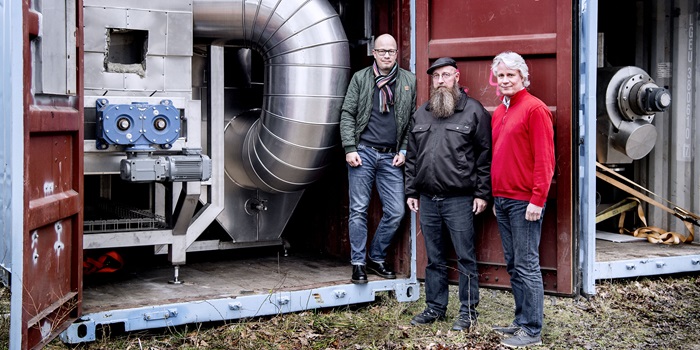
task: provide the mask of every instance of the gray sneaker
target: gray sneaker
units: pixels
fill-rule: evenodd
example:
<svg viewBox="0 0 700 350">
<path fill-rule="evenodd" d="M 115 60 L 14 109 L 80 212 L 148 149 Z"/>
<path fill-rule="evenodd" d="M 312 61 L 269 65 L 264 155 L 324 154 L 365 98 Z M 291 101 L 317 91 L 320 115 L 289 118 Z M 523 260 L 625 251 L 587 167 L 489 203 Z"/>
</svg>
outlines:
<svg viewBox="0 0 700 350">
<path fill-rule="evenodd" d="M 514 323 L 509 324 L 511 325 L 505 326 L 493 326 L 492 329 L 493 330 L 498 333 L 502 335 L 507 335 L 512 336 L 516 331 L 520 329 L 520 327 Z"/>
<path fill-rule="evenodd" d="M 542 343 L 540 335 L 535 336 L 531 336 L 526 333 L 523 329 L 518 329 L 513 335 L 513 336 L 502 340 L 501 343 L 503 345 L 510 348 L 517 348 L 530 346 L 541 345 Z"/>
</svg>

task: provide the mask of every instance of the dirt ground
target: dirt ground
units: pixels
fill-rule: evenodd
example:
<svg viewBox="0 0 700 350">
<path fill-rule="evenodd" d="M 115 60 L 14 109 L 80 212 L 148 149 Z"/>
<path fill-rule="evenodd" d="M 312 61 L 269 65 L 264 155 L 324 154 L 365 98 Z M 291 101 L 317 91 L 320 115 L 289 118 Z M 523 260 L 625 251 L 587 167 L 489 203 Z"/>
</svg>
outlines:
<svg viewBox="0 0 700 350">
<path fill-rule="evenodd" d="M 487 289 L 481 289 L 480 317 L 478 325 L 470 332 L 454 332 L 449 329 L 458 310 L 456 288 L 452 286 L 447 320 L 429 326 L 415 327 L 409 325 L 411 317 L 424 309 L 424 299 L 410 303 L 399 303 L 388 293 L 379 294 L 377 300 L 373 303 L 214 324 L 204 324 L 146 332 L 134 332 L 123 334 L 108 334 L 94 342 L 70 346 L 55 340 L 45 349 L 333 349 L 504 349 L 499 344 L 500 338 L 490 327 L 496 324 L 506 325 L 511 321 L 513 306 L 512 296 L 508 291 Z M 545 296 L 545 325 L 543 331 L 543 344 L 534 349 L 700 349 L 700 275 L 693 274 L 598 282 L 596 295 L 590 298 Z M 0 320 L 0 348 L 8 348 L 9 320 L 5 317 Z M 1 306 L 5 315 L 9 312 L 9 294 L 5 288 L 0 296 Z"/>
</svg>

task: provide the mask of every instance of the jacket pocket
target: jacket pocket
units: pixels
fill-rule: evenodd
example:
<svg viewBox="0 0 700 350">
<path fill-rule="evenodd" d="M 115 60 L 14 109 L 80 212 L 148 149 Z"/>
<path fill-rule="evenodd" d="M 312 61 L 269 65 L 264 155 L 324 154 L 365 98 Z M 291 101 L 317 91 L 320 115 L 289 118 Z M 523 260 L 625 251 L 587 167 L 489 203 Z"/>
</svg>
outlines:
<svg viewBox="0 0 700 350">
<path fill-rule="evenodd" d="M 459 124 L 450 123 L 446 123 L 445 126 L 447 131 L 453 131 L 464 135 L 471 136 L 473 128 L 473 127 L 469 125 Z"/>
<path fill-rule="evenodd" d="M 472 145 L 474 129 L 471 125 L 466 124 L 446 123 L 445 126 L 446 133 L 445 140 L 447 148 L 451 151 L 456 162 L 454 165 L 459 172 L 467 172 L 471 167 L 470 163 L 474 162 L 472 154 L 473 149 Z"/>
<path fill-rule="evenodd" d="M 417 124 L 416 126 L 415 124 L 411 132 L 414 133 L 420 133 L 427 132 L 430 128 L 431 124 Z"/>
<path fill-rule="evenodd" d="M 432 125 L 428 124 L 417 124 L 413 126 L 411 131 L 411 135 L 416 143 L 412 145 L 410 144 L 407 146 L 414 151 L 419 152 L 418 157 L 422 157 L 422 156 L 425 151 L 424 149 L 429 141 L 429 131 Z"/>
</svg>

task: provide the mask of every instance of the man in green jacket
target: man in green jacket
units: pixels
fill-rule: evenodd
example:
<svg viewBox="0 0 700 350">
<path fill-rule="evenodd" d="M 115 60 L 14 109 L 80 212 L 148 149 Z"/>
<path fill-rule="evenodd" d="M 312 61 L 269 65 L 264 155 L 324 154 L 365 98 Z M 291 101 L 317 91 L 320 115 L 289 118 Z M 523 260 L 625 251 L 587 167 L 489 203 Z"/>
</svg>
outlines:
<svg viewBox="0 0 700 350">
<path fill-rule="evenodd" d="M 367 283 L 367 270 L 384 278 L 397 278 L 392 269 L 385 261 L 387 250 L 405 214 L 403 170 L 407 141 L 406 132 L 416 104 L 416 79 L 414 74 L 397 66 L 397 42 L 391 35 L 384 34 L 376 38 L 373 51 L 374 61 L 373 65 L 357 72 L 352 77 L 343 103 L 340 124 L 340 132 L 348 166 L 349 192 L 349 238 L 351 246 L 351 262 L 353 269 L 351 283 Z M 366 262 L 367 224 L 367 211 L 375 181 L 382 204 L 383 214 L 369 249 L 369 258 Z"/>
</svg>

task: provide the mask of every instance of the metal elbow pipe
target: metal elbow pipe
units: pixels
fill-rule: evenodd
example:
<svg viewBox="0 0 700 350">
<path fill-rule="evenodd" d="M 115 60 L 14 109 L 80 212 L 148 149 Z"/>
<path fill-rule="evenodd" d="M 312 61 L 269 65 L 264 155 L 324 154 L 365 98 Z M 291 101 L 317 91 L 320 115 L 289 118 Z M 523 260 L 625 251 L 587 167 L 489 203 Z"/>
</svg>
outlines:
<svg viewBox="0 0 700 350">
<path fill-rule="evenodd" d="M 194 38 L 224 44 L 238 45 L 254 49 L 262 55 L 265 67 L 263 106 L 260 118 L 250 123 L 238 155 L 232 155 L 246 172 L 236 171 L 234 181 L 244 188 L 254 188 L 273 193 L 298 191 L 319 178 L 328 163 L 328 156 L 338 141 L 340 112 L 350 75 L 349 48 L 348 41 L 338 15 L 327 0 L 195 0 L 193 4 Z"/>
</svg>

